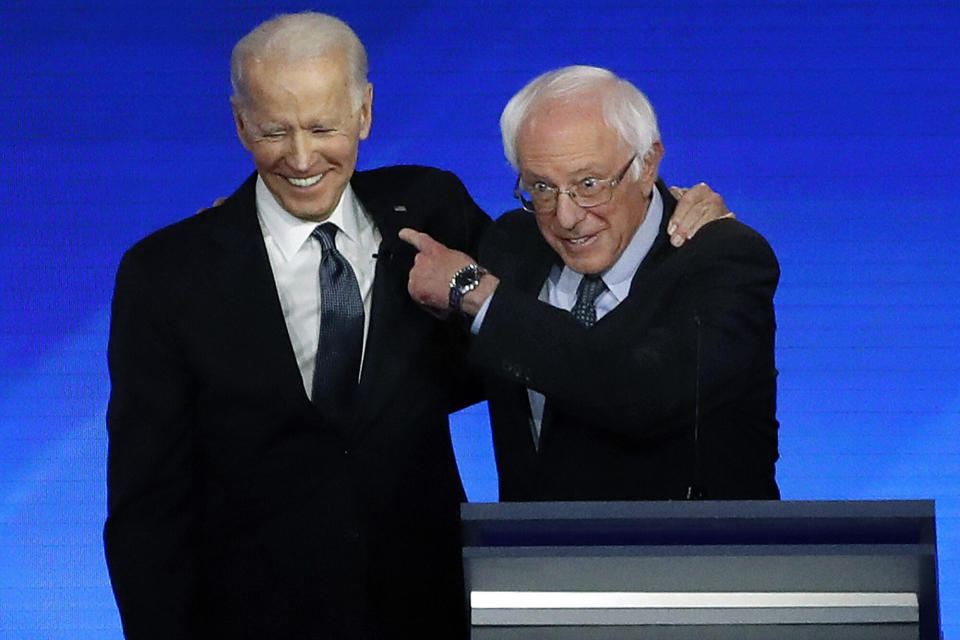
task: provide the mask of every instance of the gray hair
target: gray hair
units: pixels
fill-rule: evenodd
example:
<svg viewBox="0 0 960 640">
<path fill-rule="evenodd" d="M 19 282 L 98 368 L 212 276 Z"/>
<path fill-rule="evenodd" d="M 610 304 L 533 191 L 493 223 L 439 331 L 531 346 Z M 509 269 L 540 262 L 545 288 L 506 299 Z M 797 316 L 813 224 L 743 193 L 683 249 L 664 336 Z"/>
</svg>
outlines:
<svg viewBox="0 0 960 640">
<path fill-rule="evenodd" d="M 360 108 L 367 85 L 368 62 L 364 47 L 352 29 L 344 22 L 330 15 L 310 11 L 293 14 L 282 14 L 260 24 L 236 43 L 232 51 L 230 65 L 233 94 L 230 100 L 233 105 L 239 107 L 250 101 L 245 76 L 245 66 L 250 59 L 266 59 L 293 62 L 305 59 L 324 57 L 336 52 L 343 52 L 347 60 L 350 90 L 354 108 Z"/>
<path fill-rule="evenodd" d="M 580 98 L 597 96 L 600 100 L 604 120 L 639 157 L 645 158 L 655 142 L 660 140 L 656 117 L 652 107 L 645 95 L 629 82 L 602 68 L 582 65 L 576 65 L 549 71 L 535 78 L 509 100 L 500 117 L 500 126 L 504 153 L 515 170 L 520 170 L 517 152 L 517 139 L 520 128 L 536 107 L 546 101 L 558 100 L 572 102 Z M 630 169 L 634 179 L 639 176 L 638 162 Z"/>
</svg>

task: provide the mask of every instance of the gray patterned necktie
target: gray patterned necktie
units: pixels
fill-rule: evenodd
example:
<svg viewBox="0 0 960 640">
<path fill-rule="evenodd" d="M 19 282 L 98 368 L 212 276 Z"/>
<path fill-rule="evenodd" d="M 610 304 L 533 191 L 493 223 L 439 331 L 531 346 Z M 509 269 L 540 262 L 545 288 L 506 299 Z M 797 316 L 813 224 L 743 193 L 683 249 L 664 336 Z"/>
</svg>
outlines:
<svg viewBox="0 0 960 640">
<path fill-rule="evenodd" d="M 319 338 L 312 388 L 312 401 L 332 417 L 343 418 L 351 411 L 358 380 L 363 344 L 364 310 L 356 277 L 351 266 L 335 246 L 335 238 L 338 228 L 333 223 L 327 222 L 317 227 L 312 234 L 321 244 L 322 256 L 319 271 L 321 298 L 321 316 Z"/>
<path fill-rule="evenodd" d="M 577 298 L 576 302 L 571 310 L 571 314 L 583 325 L 588 328 L 592 327 L 596 322 L 596 311 L 595 304 L 597 299 L 607 288 L 601 277 L 596 274 L 588 274 L 583 276 L 577 290 Z"/>
</svg>

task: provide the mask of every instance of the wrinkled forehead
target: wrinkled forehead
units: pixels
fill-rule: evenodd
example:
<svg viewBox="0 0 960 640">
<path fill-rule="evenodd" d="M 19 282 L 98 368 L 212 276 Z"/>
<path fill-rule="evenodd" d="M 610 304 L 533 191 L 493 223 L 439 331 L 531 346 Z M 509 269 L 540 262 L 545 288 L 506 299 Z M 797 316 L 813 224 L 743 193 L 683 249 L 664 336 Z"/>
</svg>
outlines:
<svg viewBox="0 0 960 640">
<path fill-rule="evenodd" d="M 328 109 L 352 111 L 351 105 L 353 100 L 349 76 L 342 61 L 327 57 L 290 61 L 254 58 L 250 60 L 247 89 L 248 106 L 254 109 L 268 109 L 294 107 L 298 109 Z"/>
<path fill-rule="evenodd" d="M 284 56 L 258 56 L 252 55 L 247 58 L 245 65 L 246 76 L 250 79 L 262 84 L 282 80 L 288 82 L 292 79 L 307 79 L 336 87 L 349 85 L 350 78 L 349 69 L 345 55 L 338 49 L 327 54 L 292 58 Z"/>
<path fill-rule="evenodd" d="M 328 54 L 305 57 L 291 58 L 287 56 L 250 54 L 244 61 L 243 88 L 247 98 L 253 98 L 257 92 L 282 90 L 302 92 L 311 88 L 319 89 L 330 92 L 349 92 L 352 87 L 349 66 L 345 55 L 340 50 L 335 50 Z"/>
</svg>

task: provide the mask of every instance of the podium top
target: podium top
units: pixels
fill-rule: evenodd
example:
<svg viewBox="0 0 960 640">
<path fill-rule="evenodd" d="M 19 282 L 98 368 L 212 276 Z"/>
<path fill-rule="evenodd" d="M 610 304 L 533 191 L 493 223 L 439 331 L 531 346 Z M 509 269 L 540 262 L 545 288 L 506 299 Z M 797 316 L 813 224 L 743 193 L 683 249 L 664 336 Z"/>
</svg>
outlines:
<svg viewBox="0 0 960 640">
<path fill-rule="evenodd" d="M 853 501 L 750 501 L 594 502 L 467 503 L 461 505 L 464 546 L 545 546 L 591 544 L 619 545 L 757 544 L 886 544 L 935 545 L 935 506 L 932 500 Z"/>
</svg>

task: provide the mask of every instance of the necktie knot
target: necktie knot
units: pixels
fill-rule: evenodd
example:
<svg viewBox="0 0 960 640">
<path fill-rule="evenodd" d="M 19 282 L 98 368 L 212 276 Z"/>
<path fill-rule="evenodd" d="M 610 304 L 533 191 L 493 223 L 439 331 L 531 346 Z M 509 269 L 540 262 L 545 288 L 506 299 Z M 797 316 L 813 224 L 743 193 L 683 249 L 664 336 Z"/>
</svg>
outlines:
<svg viewBox="0 0 960 640">
<path fill-rule="evenodd" d="M 596 322 L 596 309 L 595 304 L 597 299 L 607 288 L 601 276 L 594 274 L 588 274 L 583 276 L 577 290 L 577 299 L 575 304 L 570 313 L 582 324 L 588 328 L 592 327 Z"/>
<path fill-rule="evenodd" d="M 335 239 L 338 228 L 333 222 L 326 222 L 316 227 L 313 231 L 311 235 L 319 241 L 324 254 L 335 248 Z"/>
</svg>

